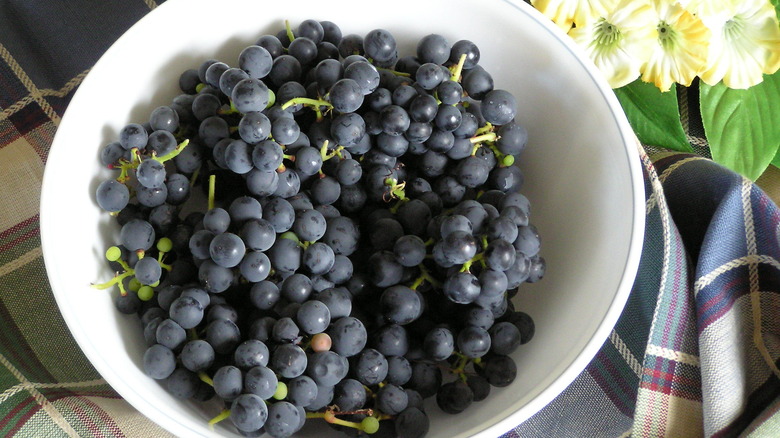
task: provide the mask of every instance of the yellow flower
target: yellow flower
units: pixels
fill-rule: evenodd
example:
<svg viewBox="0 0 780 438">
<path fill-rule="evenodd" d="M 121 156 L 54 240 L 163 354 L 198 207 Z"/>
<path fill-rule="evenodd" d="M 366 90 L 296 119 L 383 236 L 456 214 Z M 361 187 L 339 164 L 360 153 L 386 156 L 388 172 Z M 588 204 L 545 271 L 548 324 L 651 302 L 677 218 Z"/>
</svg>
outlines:
<svg viewBox="0 0 780 438">
<path fill-rule="evenodd" d="M 780 27 L 774 8 L 768 0 L 725 0 L 719 10 L 704 9 L 704 5 L 708 2 L 700 1 L 690 5 L 712 31 L 709 53 L 705 68 L 700 74 L 701 79 L 710 86 L 722 81 L 728 88 L 748 88 L 761 82 L 764 74 L 772 74 L 780 68 Z"/>
<path fill-rule="evenodd" d="M 654 4 L 657 17 L 657 42 L 642 73 L 642 80 L 646 82 L 652 82 L 663 92 L 668 91 L 674 82 L 689 86 L 705 64 L 710 35 L 710 31 L 699 18 L 690 13 L 677 2 L 666 0 L 655 0 Z"/>
<path fill-rule="evenodd" d="M 558 25 L 564 32 L 568 32 L 572 27 L 574 23 L 579 24 L 585 21 L 587 16 L 592 15 L 602 16 L 606 15 L 607 11 L 613 8 L 617 0 L 532 0 L 531 3 L 534 7 Z"/>
<path fill-rule="evenodd" d="M 619 88 L 635 80 L 646 63 L 657 37 L 653 10 L 649 2 L 637 0 L 622 0 L 606 14 L 598 16 L 589 16 L 583 23 L 579 23 L 569 33 L 573 40 L 581 46 L 605 76 L 612 88 Z"/>
</svg>

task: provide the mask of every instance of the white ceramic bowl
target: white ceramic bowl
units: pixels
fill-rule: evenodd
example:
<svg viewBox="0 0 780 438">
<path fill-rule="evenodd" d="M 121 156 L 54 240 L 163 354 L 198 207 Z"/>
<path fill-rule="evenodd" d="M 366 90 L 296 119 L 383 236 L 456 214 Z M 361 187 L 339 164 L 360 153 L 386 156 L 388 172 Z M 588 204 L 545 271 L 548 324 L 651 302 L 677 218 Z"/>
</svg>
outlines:
<svg viewBox="0 0 780 438">
<path fill-rule="evenodd" d="M 93 198 L 97 184 L 111 174 L 97 163 L 100 147 L 114 140 L 123 125 L 147 120 L 152 108 L 169 103 L 178 92 L 178 75 L 211 57 L 235 65 L 239 51 L 265 33 L 276 33 L 287 18 L 294 27 L 306 18 L 337 22 L 345 35 L 384 27 L 395 35 L 401 54 L 412 54 L 417 40 L 428 33 L 440 33 L 452 41 L 469 38 L 481 47 L 481 63 L 492 73 L 497 87 L 511 90 L 521 103 L 517 119 L 529 129 L 529 145 L 520 164 L 527 180 L 522 192 L 532 201 L 532 220 L 541 233 L 548 273 L 540 283 L 523 286 L 515 304 L 535 317 L 536 337 L 515 354 L 520 375 L 510 387 L 493 391 L 490 398 L 453 417 L 431 409 L 431 437 L 497 436 L 532 416 L 562 391 L 585 367 L 609 335 L 625 303 L 638 266 L 644 227 L 644 191 L 638 154 L 630 128 L 612 91 L 589 61 L 548 20 L 520 0 L 490 1 L 449 0 L 423 1 L 400 0 L 373 5 L 357 0 L 335 2 L 304 0 L 288 2 L 169 0 L 137 23 L 106 52 L 78 89 L 59 127 L 48 158 L 41 199 L 41 229 L 46 267 L 60 310 L 79 345 L 100 374 L 135 408 L 171 432 L 184 437 L 234 434 L 226 426 L 210 431 L 205 422 L 215 414 L 213 405 L 207 409 L 171 397 L 158 383 L 145 376 L 140 366 L 144 345 L 138 320 L 115 312 L 110 293 L 89 288 L 90 283 L 111 278 L 102 257 L 105 248 L 115 243 L 118 231 L 115 221 L 98 209 Z M 320 429 L 308 436 L 323 436 Z"/>
</svg>

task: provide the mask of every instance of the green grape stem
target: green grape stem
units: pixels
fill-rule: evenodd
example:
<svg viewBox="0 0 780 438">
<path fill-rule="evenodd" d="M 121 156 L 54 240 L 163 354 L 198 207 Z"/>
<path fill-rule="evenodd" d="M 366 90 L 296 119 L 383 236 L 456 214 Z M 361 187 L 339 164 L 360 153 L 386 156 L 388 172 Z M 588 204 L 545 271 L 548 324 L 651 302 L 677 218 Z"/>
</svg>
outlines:
<svg viewBox="0 0 780 438">
<path fill-rule="evenodd" d="M 482 127 L 477 129 L 475 135 L 479 135 L 494 131 L 494 127 L 490 122 L 486 122 L 486 124 Z"/>
<path fill-rule="evenodd" d="M 214 425 L 230 417 L 230 410 L 228 409 L 224 409 L 216 416 L 210 420 L 208 421 L 209 427 L 213 429 Z"/>
<path fill-rule="evenodd" d="M 365 431 L 363 424 L 359 423 L 348 421 L 337 418 L 333 411 L 327 411 L 323 413 L 322 417 L 326 422 L 356 429 L 361 431 Z M 309 414 L 307 414 L 307 418 L 309 418 Z"/>
<path fill-rule="evenodd" d="M 320 154 L 323 161 L 327 161 L 328 153 L 328 149 L 329 141 L 325 140 L 322 145 L 320 149 Z"/>
<path fill-rule="evenodd" d="M 452 74 L 450 79 L 453 81 L 459 82 L 460 78 L 467 56 L 465 53 L 460 56 L 458 63 L 454 66 L 452 70 Z"/>
<path fill-rule="evenodd" d="M 161 267 L 169 272 L 172 270 L 172 265 L 164 263 L 163 260 L 162 260 L 165 253 L 160 253 L 158 256 L 158 262 Z"/>
<path fill-rule="evenodd" d="M 402 72 L 386 68 L 379 67 L 375 67 L 380 71 L 385 71 L 393 74 L 394 75 L 404 77 L 411 77 L 411 74 L 406 72 Z"/>
<path fill-rule="evenodd" d="M 240 113 L 239 112 L 231 99 L 230 102 L 229 106 L 225 107 L 224 106 L 218 109 L 217 113 L 220 115 L 227 115 Z"/>
<path fill-rule="evenodd" d="M 496 133 L 494 132 L 489 132 L 487 133 L 481 134 L 470 138 L 470 143 L 475 144 L 482 142 L 489 141 L 495 141 L 498 137 Z"/>
<path fill-rule="evenodd" d="M 201 170 L 201 166 L 198 166 L 193 173 L 192 177 L 190 179 L 190 183 L 189 181 L 190 188 L 193 188 L 199 176 L 200 170 Z"/>
<path fill-rule="evenodd" d="M 319 109 L 320 106 L 324 106 L 328 108 L 328 109 L 332 109 L 333 107 L 331 103 L 325 100 L 321 99 L 315 99 L 303 97 L 295 97 L 282 104 L 281 109 L 285 110 L 286 109 L 293 105 L 301 104 L 309 106 L 314 108 L 317 112 L 319 117 L 321 115 Z"/>
<path fill-rule="evenodd" d="M 212 210 L 215 206 L 215 189 L 216 175 L 213 174 L 209 176 L 208 202 L 208 210 Z"/>
<path fill-rule="evenodd" d="M 340 158 L 343 158 L 343 154 L 340 152 L 345 149 L 344 148 L 343 146 L 339 145 L 333 150 L 329 152 L 322 156 L 324 162 L 325 161 L 326 161 L 333 158 L 337 156 Z M 324 143 L 327 143 L 327 139 L 326 142 Z"/>
<path fill-rule="evenodd" d="M 199 379 L 210 386 L 214 387 L 214 383 L 213 380 L 203 371 L 199 371 L 198 374 Z"/>
<path fill-rule="evenodd" d="M 295 38 L 294 34 L 291 27 L 289 20 L 284 20 L 286 34 L 290 42 L 292 42 Z"/>
<path fill-rule="evenodd" d="M 470 269 L 473 263 L 477 261 L 480 261 L 484 259 L 484 252 L 476 254 L 471 260 L 470 260 L 463 264 L 460 270 L 460 272 L 470 272 Z"/>
<path fill-rule="evenodd" d="M 385 199 L 385 202 L 388 202 L 393 199 L 398 199 L 402 201 L 407 199 L 405 195 L 405 188 L 406 182 L 404 182 L 399 184 L 397 180 L 393 178 L 387 178 L 384 184 L 390 188 L 389 199 Z"/>
<path fill-rule="evenodd" d="M 107 282 L 98 284 L 92 284 L 91 286 L 96 289 L 101 290 L 107 289 L 116 284 L 119 288 L 122 296 L 128 295 L 122 283 L 124 279 L 134 274 L 134 270 L 130 269 L 124 272 L 116 274 L 112 279 Z"/>
<path fill-rule="evenodd" d="M 174 158 L 179 155 L 184 148 L 186 148 L 189 143 L 189 139 L 186 139 L 180 143 L 174 150 L 164 155 L 157 157 L 156 155 L 152 158 L 161 163 L 164 163 Z"/>
<path fill-rule="evenodd" d="M 437 288 L 442 288 L 442 283 L 433 277 L 426 267 L 422 264 L 420 264 L 419 267 L 421 273 L 419 278 L 421 278 L 429 283 L 433 286 Z"/>
<path fill-rule="evenodd" d="M 398 200 L 395 205 L 394 205 L 390 208 L 390 212 L 394 214 L 396 214 L 400 207 L 411 199 L 407 198 L 401 198 L 403 199 L 398 199 Z"/>
<path fill-rule="evenodd" d="M 455 368 L 451 370 L 455 374 L 465 378 L 465 369 L 470 361 L 468 357 L 459 354 L 458 357 Z"/>
</svg>

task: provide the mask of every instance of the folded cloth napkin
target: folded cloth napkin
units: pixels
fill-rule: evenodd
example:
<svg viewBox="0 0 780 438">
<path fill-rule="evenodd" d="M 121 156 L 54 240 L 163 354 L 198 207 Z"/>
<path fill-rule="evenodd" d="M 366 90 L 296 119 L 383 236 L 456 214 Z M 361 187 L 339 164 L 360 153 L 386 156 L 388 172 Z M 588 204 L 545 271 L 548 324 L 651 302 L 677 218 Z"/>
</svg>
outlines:
<svg viewBox="0 0 780 438">
<path fill-rule="evenodd" d="M 760 187 L 701 156 L 686 154 L 642 154 L 647 197 L 645 243 L 637 277 L 624 312 L 610 336 L 587 369 L 558 398 L 532 418 L 507 433 L 506 437 L 618 436 L 780 436 L 780 374 L 777 363 L 780 352 L 780 276 L 779 211 Z M 166 436 L 166 432 L 134 410 L 101 379 L 77 347 L 57 309 L 45 273 L 40 246 L 38 204 L 41 179 L 51 141 L 72 94 L 94 62 L 120 34 L 157 4 L 154 0 L 127 2 L 113 0 L 97 3 L 82 0 L 69 2 L 13 2 L 0 7 L 0 276 L 0 436 Z"/>
<path fill-rule="evenodd" d="M 778 331 L 780 272 L 778 233 L 780 210 L 757 185 L 702 156 L 686 154 L 660 154 L 652 160 L 643 154 L 647 198 L 645 241 L 639 269 L 629 300 L 608 340 L 582 374 L 555 401 L 506 436 L 633 436 L 637 437 L 734 436 L 748 432 L 768 436 L 780 436 L 780 416 L 776 416 L 780 383 Z"/>
</svg>

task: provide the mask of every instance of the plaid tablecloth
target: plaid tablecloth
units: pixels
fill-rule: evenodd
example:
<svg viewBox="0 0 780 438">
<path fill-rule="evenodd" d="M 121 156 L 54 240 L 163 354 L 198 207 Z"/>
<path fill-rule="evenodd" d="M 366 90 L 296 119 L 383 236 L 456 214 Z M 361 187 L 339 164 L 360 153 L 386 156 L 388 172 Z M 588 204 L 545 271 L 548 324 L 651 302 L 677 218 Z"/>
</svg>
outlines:
<svg viewBox="0 0 780 438">
<path fill-rule="evenodd" d="M 710 161 L 703 149 L 701 155 L 660 153 L 654 150 L 642 154 L 647 194 L 645 244 L 639 270 L 627 307 L 609 338 L 588 368 L 550 405 L 506 436 L 572 437 L 739 436 L 780 436 L 780 372 L 777 365 L 780 352 L 780 214 L 774 200 L 780 199 L 780 172 L 772 168 L 755 185 Z M 166 436 L 165 432 L 125 403 L 91 367 L 69 333 L 57 309 L 45 274 L 39 234 L 39 192 L 48 150 L 61 117 L 73 93 L 96 60 L 126 29 L 158 4 L 153 0 L 121 0 L 53 2 L 11 0 L 0 2 L 0 436 L 54 437 L 59 436 Z"/>
</svg>

